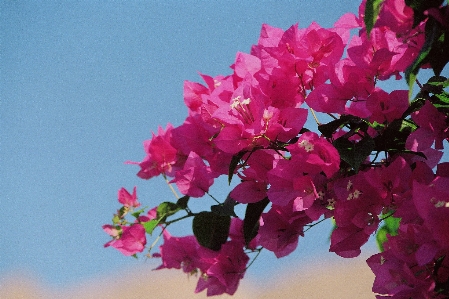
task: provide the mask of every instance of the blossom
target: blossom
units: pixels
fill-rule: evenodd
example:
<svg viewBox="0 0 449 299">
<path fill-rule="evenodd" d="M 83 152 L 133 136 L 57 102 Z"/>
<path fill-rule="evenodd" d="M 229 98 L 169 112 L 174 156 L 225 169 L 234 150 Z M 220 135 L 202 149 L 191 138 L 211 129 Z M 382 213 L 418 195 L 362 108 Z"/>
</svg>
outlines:
<svg viewBox="0 0 449 299">
<path fill-rule="evenodd" d="M 170 183 L 176 183 L 177 186 L 182 194 L 187 195 L 194 197 L 200 197 L 204 195 L 209 189 L 209 188 L 213 183 L 215 175 L 199 156 L 195 152 L 191 152 L 188 157 L 184 165 L 183 169 L 176 172 L 175 177 Z"/>
<path fill-rule="evenodd" d="M 121 188 L 118 192 L 118 200 L 123 206 L 130 207 L 136 207 L 140 206 L 140 204 L 137 200 L 136 187 L 133 188 L 133 192 L 131 195 L 125 188 Z"/>
<path fill-rule="evenodd" d="M 211 265 L 199 278 L 195 292 L 197 293 L 207 289 L 207 296 L 219 295 L 225 293 L 232 295 L 236 292 L 240 281 L 244 276 L 249 257 L 244 253 L 243 248 L 240 242 L 229 241 L 223 244 L 218 254 L 214 256 L 210 259 Z"/>
<path fill-rule="evenodd" d="M 267 196 L 268 181 L 267 172 L 272 169 L 274 160 L 279 158 L 279 155 L 272 150 L 258 150 L 242 158 L 246 160 L 246 166 L 238 175 L 241 178 L 241 182 L 231 191 L 230 196 L 239 203 L 252 203 L 260 201 Z"/>
<path fill-rule="evenodd" d="M 260 226 L 258 236 L 260 245 L 274 253 L 279 258 L 288 255 L 296 249 L 299 237 L 304 235 L 304 226 L 313 221 L 306 214 L 304 211 L 296 211 L 293 207 L 293 200 L 289 205 L 281 206 L 273 205 L 267 213 L 263 213 L 260 222 Z"/>
<path fill-rule="evenodd" d="M 113 227 L 110 225 L 104 225 L 103 228 L 104 231 L 113 237 L 113 239 L 105 244 L 104 243 L 104 247 L 112 246 L 118 250 L 123 254 L 127 256 L 133 255 L 144 250 L 146 243 L 145 229 L 141 224 L 137 223 L 128 226 L 120 226 L 119 228 Z"/>
<path fill-rule="evenodd" d="M 155 176 L 162 174 L 170 175 L 172 172 L 175 165 L 178 160 L 177 153 L 177 149 L 172 146 L 171 142 L 171 131 L 174 129 L 170 123 L 165 131 L 160 127 L 157 135 L 153 133 L 152 139 L 144 142 L 144 147 L 147 155 L 142 162 L 138 163 L 141 168 L 137 175 L 144 179 L 149 179 Z"/>
<path fill-rule="evenodd" d="M 163 237 L 164 243 L 159 247 L 161 252 L 155 256 L 162 258 L 162 264 L 156 268 L 157 270 L 166 268 L 167 269 L 182 269 L 186 273 L 195 273 L 198 268 L 202 268 L 204 267 L 199 256 L 198 251 L 200 246 L 194 236 L 176 237 L 172 236 L 166 229 L 163 232 Z"/>
<path fill-rule="evenodd" d="M 366 108 L 371 111 L 370 122 L 374 123 L 375 122 L 382 123 L 386 122 L 391 123 L 394 119 L 399 119 L 402 115 L 407 109 L 409 105 L 408 100 L 408 91 L 404 90 L 397 90 L 393 91 L 389 94 L 382 90 L 377 87 L 369 96 L 366 103 Z"/>
<path fill-rule="evenodd" d="M 395 258 L 391 251 L 381 252 L 368 258 L 367 263 L 376 276 L 372 290 L 377 293 L 389 295 L 388 298 L 433 298 L 435 285 L 428 275 L 420 276 L 414 274 L 424 270 L 422 267 L 414 267 L 413 271 L 412 268 L 404 262 Z M 386 298 L 382 296 L 378 296 L 378 298 Z"/>
<path fill-rule="evenodd" d="M 367 242 L 370 235 L 377 229 L 379 222 L 378 215 L 382 212 L 381 198 L 376 189 L 367 182 L 361 171 L 357 175 L 342 179 L 335 182 L 333 186 L 336 197 L 336 201 L 334 205 L 334 217 L 337 228 L 332 233 L 330 251 L 334 252 L 343 257 L 353 257 L 357 256 L 361 253 L 360 247 Z"/>
<path fill-rule="evenodd" d="M 303 161 L 301 168 L 305 173 L 312 174 L 317 174 L 323 171 L 327 177 L 330 178 L 338 171 L 340 163 L 340 157 L 338 152 L 335 147 L 324 138 L 313 132 L 307 132 L 302 134 L 296 143 L 287 147 L 292 156 L 292 160 L 297 158 Z"/>
</svg>

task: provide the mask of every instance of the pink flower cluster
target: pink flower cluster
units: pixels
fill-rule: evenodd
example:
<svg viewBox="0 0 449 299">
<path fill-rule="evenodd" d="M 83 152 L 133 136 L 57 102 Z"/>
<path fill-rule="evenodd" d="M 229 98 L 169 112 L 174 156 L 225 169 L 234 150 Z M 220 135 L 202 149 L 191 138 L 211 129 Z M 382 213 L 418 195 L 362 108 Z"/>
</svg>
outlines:
<svg viewBox="0 0 449 299">
<path fill-rule="evenodd" d="M 299 237 L 318 220 L 333 217 L 336 225 L 330 239 L 330 251 L 346 258 L 357 257 L 361 252 L 361 247 L 388 217 L 401 218 L 398 235 L 388 237 L 382 252 L 368 259 L 368 264 L 376 275 L 373 291 L 391 298 L 434 298 L 438 288 L 446 288 L 449 281 L 449 169 L 449 163 L 440 163 L 445 140 L 449 140 L 448 115 L 427 101 L 413 113 L 406 113 L 410 107 L 407 90 L 396 90 L 389 93 L 376 86 L 378 81 L 393 78 L 399 79 L 419 54 L 424 42 L 424 21 L 413 28 L 413 10 L 401 0 L 385 0 L 374 26 L 368 34 L 363 20 L 366 2 L 362 2 L 359 15 L 346 14 L 335 23 L 333 28 L 323 28 L 314 22 L 306 29 L 294 25 L 286 30 L 263 25 L 258 43 L 251 48 L 250 54 L 238 53 L 232 67 L 233 75 L 212 77 L 201 75 L 205 83 L 184 82 L 184 101 L 189 113 L 183 124 L 174 128 L 170 124 L 144 143 L 146 158 L 140 162 L 138 176 L 146 180 L 159 175 L 168 176 L 184 196 L 201 197 L 207 193 L 217 177 L 224 175 L 238 177 L 241 181 L 230 193 L 230 198 L 240 204 L 254 205 L 268 199 L 268 210 L 260 214 L 256 235 L 248 242 L 244 227 L 246 219 L 232 218 L 227 241 L 216 251 L 201 246 L 194 236 L 173 237 L 163 225 L 165 220 L 155 208 L 146 216 L 137 215 L 134 224 L 123 220 L 128 210 L 139 206 L 135 190 L 132 195 L 122 188 L 119 192 L 119 202 L 124 206 L 116 215 L 115 225 L 104 225 L 104 230 L 114 238 L 104 246 L 114 246 L 127 256 L 144 251 L 149 222 L 155 220 L 161 225 L 164 243 L 155 257 L 160 257 L 163 263 L 157 269 L 176 268 L 190 274 L 200 273 L 196 293 L 207 289 L 207 295 L 234 294 L 250 260 L 247 254 L 265 248 L 281 258 L 296 250 Z M 314 112 L 326 113 L 338 120 L 345 117 L 349 121 L 339 123 L 327 134 L 319 135 L 304 128 L 308 114 L 307 106 Z M 384 159 L 377 159 L 380 152 L 387 152 Z M 358 34 L 351 36 L 351 30 L 357 30 Z M 359 157 L 361 151 L 367 151 L 366 155 Z M 191 216 L 196 214 L 183 207 Z"/>
<path fill-rule="evenodd" d="M 243 278 L 249 258 L 244 251 L 245 242 L 243 236 L 243 221 L 237 218 L 233 218 L 231 225 L 229 234 L 230 240 L 224 244 L 219 251 L 214 251 L 200 246 L 194 236 L 178 237 L 172 237 L 165 229 L 163 233 L 164 239 L 164 243 L 160 248 L 160 253 L 153 256 L 162 258 L 162 264 L 157 269 L 171 268 L 182 269 L 185 273 L 192 274 L 201 273 L 195 292 L 200 292 L 207 289 L 207 295 L 209 296 L 227 293 L 231 295 L 235 293 L 241 279 Z"/>
</svg>

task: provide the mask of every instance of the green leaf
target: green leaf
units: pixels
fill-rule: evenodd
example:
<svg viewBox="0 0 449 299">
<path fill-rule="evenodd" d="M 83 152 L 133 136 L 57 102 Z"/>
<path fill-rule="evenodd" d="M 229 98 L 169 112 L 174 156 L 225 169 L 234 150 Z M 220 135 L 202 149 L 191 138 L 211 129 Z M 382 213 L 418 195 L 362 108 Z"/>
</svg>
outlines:
<svg viewBox="0 0 449 299">
<path fill-rule="evenodd" d="M 327 138 L 331 138 L 335 131 L 345 125 L 356 121 L 360 119 L 351 115 L 341 115 L 339 118 L 332 121 L 326 124 L 323 124 L 318 126 L 318 130 Z"/>
<path fill-rule="evenodd" d="M 170 202 L 162 202 L 157 208 L 157 219 L 160 219 L 161 222 L 164 222 L 167 217 L 174 214 L 180 210 L 181 210 L 181 206 L 180 208 L 176 203 Z"/>
<path fill-rule="evenodd" d="M 383 244 L 388 240 L 387 235 L 388 232 L 386 228 L 384 227 L 382 227 L 377 231 L 376 236 L 376 242 L 380 252 L 382 252 L 384 251 L 384 247 Z"/>
<path fill-rule="evenodd" d="M 259 202 L 253 203 L 249 203 L 246 208 L 244 221 L 243 226 L 243 232 L 246 245 L 248 245 L 257 235 L 259 227 L 259 220 L 261 215 L 263 211 L 269 203 L 268 197 L 266 197 Z"/>
<path fill-rule="evenodd" d="M 449 104 L 449 94 L 445 93 L 441 93 L 443 94 L 437 94 L 435 95 L 440 101 L 444 103 Z"/>
<path fill-rule="evenodd" d="M 228 237 L 231 220 L 231 216 L 222 216 L 212 212 L 203 211 L 196 215 L 193 220 L 192 226 L 193 232 L 199 244 L 202 246 L 210 249 L 216 251 L 220 250 L 221 246 L 226 242 Z"/>
<path fill-rule="evenodd" d="M 373 139 L 367 135 L 357 143 L 354 143 L 343 137 L 336 139 L 333 144 L 339 153 L 341 159 L 347 163 L 357 172 L 362 164 L 375 148 L 375 143 Z"/>
<path fill-rule="evenodd" d="M 113 224 L 115 225 L 121 222 L 121 220 L 119 216 L 115 214 L 114 215 L 112 219 Z"/>
<path fill-rule="evenodd" d="M 211 206 L 211 211 L 219 215 L 226 216 L 230 216 L 237 217 L 237 216 L 234 211 L 234 208 L 237 203 L 235 200 L 230 197 L 230 195 L 229 193 L 226 199 L 222 204 L 216 205 Z"/>
<path fill-rule="evenodd" d="M 366 3 L 364 20 L 367 32 L 367 36 L 370 37 L 370 33 L 376 22 L 382 5 L 384 1 L 385 0 L 367 0 Z"/>
<path fill-rule="evenodd" d="M 145 229 L 146 233 L 150 234 L 151 235 L 154 230 L 160 222 L 160 219 L 155 219 L 145 222 L 142 223 L 142 224 Z"/>
<path fill-rule="evenodd" d="M 144 212 L 145 209 L 143 208 L 141 209 L 136 211 L 131 214 L 133 216 L 136 218 L 138 218 L 142 212 Z"/>
<path fill-rule="evenodd" d="M 118 215 L 121 219 L 122 218 L 128 213 L 129 209 L 130 208 L 126 206 L 122 206 L 118 211 Z"/>
<path fill-rule="evenodd" d="M 449 32 L 446 32 L 444 28 L 438 23 L 440 22 L 430 19 L 426 22 L 432 22 L 435 29 L 435 39 L 430 52 L 428 56 L 428 61 L 436 76 L 439 76 L 445 66 L 449 61 L 449 35 L 448 37 Z"/>
<path fill-rule="evenodd" d="M 435 86 L 439 86 L 443 88 L 445 88 L 449 86 L 449 79 L 443 76 L 434 76 L 430 78 L 426 84 L 432 85 Z"/>
<path fill-rule="evenodd" d="M 246 152 L 244 151 L 238 153 L 232 157 L 231 162 L 229 167 L 228 178 L 228 184 L 230 185 L 236 168 L 237 168 L 239 162 Z"/>
<path fill-rule="evenodd" d="M 383 252 L 384 250 L 384 243 L 388 240 L 387 235 L 394 236 L 398 234 L 399 225 L 400 225 L 401 218 L 393 217 L 394 216 L 390 216 L 383 220 L 383 224 L 379 230 L 377 232 L 376 237 L 376 241 L 380 251 Z"/>
<path fill-rule="evenodd" d="M 190 196 L 186 195 L 182 197 L 177 200 L 176 205 L 181 209 L 186 209 L 188 206 L 187 205 L 190 198 Z"/>
</svg>

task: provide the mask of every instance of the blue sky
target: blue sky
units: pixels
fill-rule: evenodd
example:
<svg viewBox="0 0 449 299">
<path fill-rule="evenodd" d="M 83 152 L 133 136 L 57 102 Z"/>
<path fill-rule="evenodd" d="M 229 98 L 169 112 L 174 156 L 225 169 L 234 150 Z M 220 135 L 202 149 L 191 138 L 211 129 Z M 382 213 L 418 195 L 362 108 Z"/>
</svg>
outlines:
<svg viewBox="0 0 449 299">
<path fill-rule="evenodd" d="M 112 248 L 103 249 L 103 244 L 110 239 L 101 229 L 102 224 L 110 223 L 112 215 L 119 206 L 116 198 L 119 187 L 137 187 L 140 200 L 145 205 L 154 206 L 163 201 L 175 199 L 160 177 L 146 182 L 136 176 L 139 167 L 124 164 L 126 160 L 141 161 L 144 157 L 143 143 L 159 125 L 165 126 L 169 122 L 176 126 L 183 122 L 187 111 L 183 104 L 183 80 L 200 81 L 199 72 L 214 76 L 219 74 L 228 75 L 237 51 L 248 52 L 257 39 L 263 22 L 285 29 L 298 22 L 304 28 L 314 20 L 324 27 L 330 27 L 344 12 L 358 12 L 358 1 L 297 0 L 293 1 L 111 1 L 2 1 L 0 5 L 1 16 L 0 71 L 0 142 L 2 235 L 0 239 L 0 277 L 19 269 L 32 272 L 45 282 L 61 286 L 141 264 L 143 259 L 136 260 L 122 255 Z M 288 265 L 305 263 L 319 256 L 323 261 L 336 255 L 327 252 L 330 224 L 326 223 L 312 229 L 300 243 L 297 251 L 289 257 L 279 260 L 266 251 L 250 269 L 247 276 L 268 278 L 270 272 Z M 219 198 L 227 195 L 226 183 L 222 183 L 211 192 Z M 173 230 L 177 235 L 190 233 L 185 224 Z M 211 203 L 205 199 L 206 207 Z"/>
</svg>

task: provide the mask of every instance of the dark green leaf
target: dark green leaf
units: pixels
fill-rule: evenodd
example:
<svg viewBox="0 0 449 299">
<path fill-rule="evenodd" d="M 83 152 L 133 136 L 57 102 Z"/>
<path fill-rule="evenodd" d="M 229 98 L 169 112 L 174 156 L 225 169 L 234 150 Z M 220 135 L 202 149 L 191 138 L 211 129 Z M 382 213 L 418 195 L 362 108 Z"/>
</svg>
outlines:
<svg viewBox="0 0 449 299">
<path fill-rule="evenodd" d="M 367 36 L 370 37 L 370 33 L 376 22 L 382 5 L 384 1 L 385 0 L 367 0 L 366 3 L 364 20 L 367 32 Z"/>
<path fill-rule="evenodd" d="M 224 216 L 230 216 L 237 217 L 237 216 L 234 211 L 234 208 L 237 203 L 237 202 L 228 195 L 226 199 L 223 203 L 219 205 L 215 205 L 211 206 L 211 211 L 217 214 Z"/>
<path fill-rule="evenodd" d="M 246 152 L 243 151 L 238 153 L 232 157 L 231 162 L 229 167 L 228 178 L 228 184 L 231 184 L 232 178 L 236 169 L 238 165 L 238 164 Z"/>
<path fill-rule="evenodd" d="M 343 137 L 336 139 L 333 144 L 339 153 L 341 159 L 347 163 L 357 172 L 362 164 L 375 148 L 375 143 L 373 139 L 367 135 L 357 143 L 354 143 Z"/>
<path fill-rule="evenodd" d="M 259 226 L 259 220 L 261 215 L 263 211 L 269 203 L 268 197 L 263 198 L 265 199 L 255 203 L 249 203 L 246 208 L 244 221 L 243 226 L 243 232 L 245 241 L 247 245 L 256 237 L 258 232 Z"/>
<path fill-rule="evenodd" d="M 201 212 L 194 217 L 192 226 L 193 232 L 199 244 L 202 246 L 210 249 L 216 251 L 220 250 L 221 246 L 226 242 L 228 237 L 231 220 L 231 216 L 222 216 L 212 212 Z"/>
<path fill-rule="evenodd" d="M 130 208 L 126 206 L 122 206 L 118 211 L 118 215 L 121 219 L 122 218 L 128 213 L 129 209 Z"/>
<path fill-rule="evenodd" d="M 153 231 L 157 226 L 160 222 L 160 219 L 154 219 L 147 222 L 143 222 L 142 224 L 145 229 L 146 233 L 150 234 L 151 235 Z"/>
<path fill-rule="evenodd" d="M 405 0 L 405 4 L 413 9 L 414 13 L 414 19 L 413 28 L 417 25 L 427 17 L 424 13 L 427 10 L 432 7 L 434 7 L 438 8 L 444 1 L 445 0 Z"/>
<path fill-rule="evenodd" d="M 188 202 L 190 198 L 190 196 L 186 195 L 178 199 L 177 203 L 175 204 L 181 209 L 186 209 L 187 207 Z"/>
<path fill-rule="evenodd" d="M 401 150 L 400 153 L 406 154 L 410 154 L 415 155 L 421 157 L 425 159 L 427 159 L 427 158 L 424 153 L 420 152 L 418 152 L 407 150 Z"/>
<path fill-rule="evenodd" d="M 429 84 L 435 86 L 440 86 L 444 88 L 448 87 L 449 85 L 449 79 L 443 76 L 434 76 L 430 78 L 426 84 Z"/>
<path fill-rule="evenodd" d="M 323 124 L 318 126 L 318 130 L 327 138 L 331 138 L 335 131 L 345 125 L 359 120 L 360 119 L 351 115 L 341 115 L 340 118 L 334 120 L 326 124 Z"/>
</svg>

